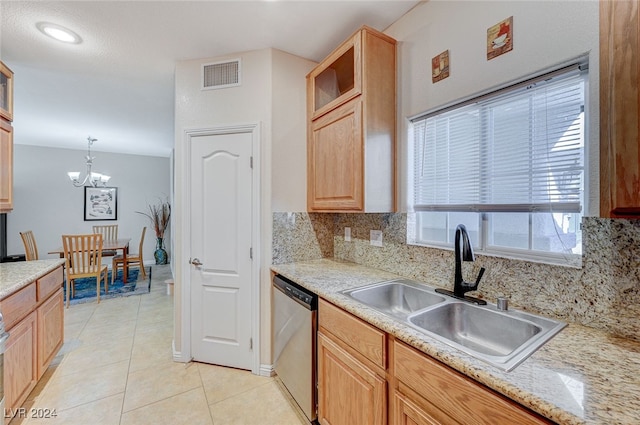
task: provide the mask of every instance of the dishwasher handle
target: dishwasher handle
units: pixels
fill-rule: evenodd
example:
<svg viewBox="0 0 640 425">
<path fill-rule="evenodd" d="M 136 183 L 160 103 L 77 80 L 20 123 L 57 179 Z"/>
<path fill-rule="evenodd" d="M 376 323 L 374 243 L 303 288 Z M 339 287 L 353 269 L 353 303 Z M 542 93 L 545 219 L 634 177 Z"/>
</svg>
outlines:
<svg viewBox="0 0 640 425">
<path fill-rule="evenodd" d="M 304 288 L 290 280 L 280 275 L 275 275 L 273 279 L 273 287 L 281 292 L 285 295 L 311 311 L 317 310 L 317 295 Z"/>
</svg>

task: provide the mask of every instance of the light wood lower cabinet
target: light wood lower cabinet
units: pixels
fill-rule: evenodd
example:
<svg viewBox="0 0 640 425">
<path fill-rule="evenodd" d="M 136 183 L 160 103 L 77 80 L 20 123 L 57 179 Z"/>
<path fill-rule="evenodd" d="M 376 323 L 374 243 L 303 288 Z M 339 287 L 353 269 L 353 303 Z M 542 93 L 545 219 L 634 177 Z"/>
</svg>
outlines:
<svg viewBox="0 0 640 425">
<path fill-rule="evenodd" d="M 536 425 L 552 423 L 478 383 L 430 357 L 396 340 L 393 345 L 393 374 L 397 381 L 394 389 L 396 399 L 400 399 L 400 412 L 395 412 L 394 424 L 448 424 L 452 423 L 498 425 Z"/>
<path fill-rule="evenodd" d="M 458 423 L 451 419 L 444 421 L 441 414 L 439 419 L 438 419 L 424 408 L 414 402 L 415 397 L 412 398 L 395 389 L 394 394 L 393 418 L 392 423 L 396 425 L 448 425 Z"/>
<path fill-rule="evenodd" d="M 390 423 L 394 425 L 536 425 L 553 423 L 515 402 L 387 334 L 370 324 L 324 300 L 319 300 L 318 363 L 318 417 L 321 425 L 361 425 Z"/>
<path fill-rule="evenodd" d="M 17 407 L 23 402 L 34 387 L 38 381 L 37 346 L 36 312 L 32 312 L 15 326 L 9 330 L 10 335 L 7 341 L 6 348 L 4 355 L 4 373 L 5 409 L 11 409 Z"/>
<path fill-rule="evenodd" d="M 57 292 L 46 301 L 37 309 L 38 337 L 38 341 L 37 345 L 38 349 L 38 379 L 42 377 L 48 366 L 56 355 L 63 344 L 64 335 L 64 300 L 63 291 L 61 287 Z"/>
<path fill-rule="evenodd" d="M 64 306 L 62 285 L 63 277 L 62 267 L 58 268 L 10 295 L 0 300 L 0 310 L 3 314 L 7 330 L 9 334 L 4 355 L 4 371 L 5 417 L 5 424 L 11 420 L 10 412 L 17 412 L 62 346 L 64 339 Z"/>
<path fill-rule="evenodd" d="M 331 336 L 318 333 L 318 420 L 321 425 L 382 425 L 386 423 L 386 383 L 384 378 L 379 376 L 332 340 Z"/>
</svg>

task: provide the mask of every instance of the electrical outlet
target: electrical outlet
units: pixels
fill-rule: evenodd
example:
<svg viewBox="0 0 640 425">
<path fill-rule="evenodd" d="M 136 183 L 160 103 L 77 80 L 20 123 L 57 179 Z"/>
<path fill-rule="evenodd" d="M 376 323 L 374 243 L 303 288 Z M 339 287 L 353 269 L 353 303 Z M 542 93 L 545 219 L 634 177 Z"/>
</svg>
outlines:
<svg viewBox="0 0 640 425">
<path fill-rule="evenodd" d="M 295 213 L 291 212 L 288 212 L 287 215 L 287 220 L 290 225 L 295 225 Z"/>
<path fill-rule="evenodd" d="M 344 238 L 345 242 L 350 242 L 351 240 L 351 228 L 349 227 L 345 227 L 344 232 Z"/>
<path fill-rule="evenodd" d="M 375 246 L 382 247 L 383 245 L 383 240 L 382 231 L 378 230 L 371 230 L 370 233 L 370 245 Z"/>
</svg>

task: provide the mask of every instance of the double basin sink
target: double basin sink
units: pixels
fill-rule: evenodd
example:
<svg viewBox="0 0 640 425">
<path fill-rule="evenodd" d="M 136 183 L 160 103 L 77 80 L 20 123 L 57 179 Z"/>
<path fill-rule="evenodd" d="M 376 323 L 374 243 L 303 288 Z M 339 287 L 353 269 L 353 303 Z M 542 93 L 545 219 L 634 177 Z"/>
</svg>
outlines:
<svg viewBox="0 0 640 425">
<path fill-rule="evenodd" d="M 563 329 L 567 324 L 558 321 L 515 310 L 499 310 L 493 305 L 479 306 L 438 294 L 432 287 L 410 280 L 400 279 L 343 291 L 345 295 L 384 314 L 402 322 L 440 341 L 456 348 L 505 371 L 512 370 L 525 360 L 546 342 Z"/>
</svg>

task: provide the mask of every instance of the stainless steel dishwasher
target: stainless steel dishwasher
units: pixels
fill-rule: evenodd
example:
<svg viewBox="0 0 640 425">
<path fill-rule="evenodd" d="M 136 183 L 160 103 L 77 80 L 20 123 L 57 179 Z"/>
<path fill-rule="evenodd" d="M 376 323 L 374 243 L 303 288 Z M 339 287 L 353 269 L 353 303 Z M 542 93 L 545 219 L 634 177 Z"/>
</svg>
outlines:
<svg viewBox="0 0 640 425">
<path fill-rule="evenodd" d="M 274 366 L 277 376 L 310 422 L 314 422 L 317 416 L 316 353 L 317 311 L 317 296 L 286 278 L 277 274 L 273 280 L 273 320 L 272 345 L 274 352 Z"/>
</svg>

